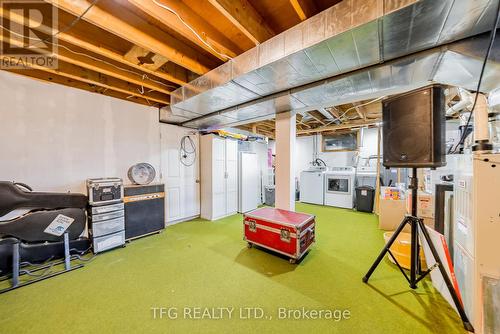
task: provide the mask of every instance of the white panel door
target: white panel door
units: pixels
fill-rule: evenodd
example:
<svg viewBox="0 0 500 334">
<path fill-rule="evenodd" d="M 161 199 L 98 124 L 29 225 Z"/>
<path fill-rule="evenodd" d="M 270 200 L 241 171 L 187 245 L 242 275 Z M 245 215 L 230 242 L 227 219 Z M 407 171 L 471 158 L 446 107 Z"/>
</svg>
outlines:
<svg viewBox="0 0 500 334">
<path fill-rule="evenodd" d="M 217 137 L 214 137 L 212 143 L 212 164 L 213 162 L 212 171 L 212 192 L 212 202 L 213 208 L 212 219 L 217 218 L 225 215 L 227 210 L 226 201 L 226 181 L 225 162 L 226 150 L 225 139 Z"/>
<path fill-rule="evenodd" d="M 166 187 L 165 192 L 167 196 L 165 201 L 166 205 L 166 217 L 167 221 L 174 221 L 181 218 L 181 181 L 181 171 L 179 159 L 179 150 L 176 148 L 168 148 L 164 154 L 167 158 L 166 163 L 166 170 L 163 175 L 166 181 Z"/>
<path fill-rule="evenodd" d="M 226 201 L 227 205 L 226 210 L 226 214 L 236 213 L 238 209 L 238 142 L 235 140 L 227 139 L 226 142 Z"/>
<path fill-rule="evenodd" d="M 198 180 L 199 178 L 199 135 L 190 135 L 196 146 L 197 158 L 194 164 L 190 166 L 186 166 L 180 162 L 180 143 L 182 137 L 191 133 L 192 130 L 172 125 L 161 124 L 160 128 L 161 140 L 161 179 L 165 184 L 165 191 L 166 197 L 165 201 L 166 211 L 166 219 L 167 223 L 179 221 L 196 216 L 200 214 L 200 192 Z"/>
</svg>

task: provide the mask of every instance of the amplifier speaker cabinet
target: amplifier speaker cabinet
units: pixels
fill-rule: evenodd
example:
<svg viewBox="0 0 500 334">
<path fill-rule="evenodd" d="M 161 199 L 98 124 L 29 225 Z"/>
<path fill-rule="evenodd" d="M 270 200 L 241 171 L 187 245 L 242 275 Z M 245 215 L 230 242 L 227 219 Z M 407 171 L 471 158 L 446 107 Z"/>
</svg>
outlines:
<svg viewBox="0 0 500 334">
<path fill-rule="evenodd" d="M 445 103 L 444 88 L 440 86 L 430 86 L 428 87 L 390 98 L 383 102 L 383 164 L 387 167 L 405 167 L 409 168 L 430 167 L 439 167 L 445 165 Z"/>
<path fill-rule="evenodd" d="M 125 186 L 124 192 L 125 214 L 125 238 L 129 240 L 155 233 L 161 232 L 165 227 L 165 207 L 164 200 L 165 196 L 164 189 L 164 184 L 151 184 L 149 185 L 135 185 Z"/>
<path fill-rule="evenodd" d="M 91 206 L 105 205 L 114 203 L 118 203 L 122 202 L 123 197 L 124 193 L 123 188 L 123 183 L 121 178 L 95 178 L 86 180 L 89 202 Z"/>
</svg>

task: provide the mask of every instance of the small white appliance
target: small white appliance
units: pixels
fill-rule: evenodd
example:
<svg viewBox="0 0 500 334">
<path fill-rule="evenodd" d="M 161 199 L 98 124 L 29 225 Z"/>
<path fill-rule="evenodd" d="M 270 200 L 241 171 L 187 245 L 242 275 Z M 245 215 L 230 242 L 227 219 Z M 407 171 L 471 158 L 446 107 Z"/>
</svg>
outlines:
<svg viewBox="0 0 500 334">
<path fill-rule="evenodd" d="M 306 203 L 324 205 L 324 178 L 326 167 L 314 167 L 307 170 L 302 171 L 300 175 L 300 202 Z"/>
<path fill-rule="evenodd" d="M 324 204 L 330 206 L 352 209 L 354 200 L 354 187 L 356 171 L 355 167 L 332 167 L 330 171 L 325 172 L 324 179 L 324 189 L 325 193 L 324 198 Z"/>
<path fill-rule="evenodd" d="M 374 188 L 376 187 L 376 178 L 377 174 L 376 170 L 376 166 L 361 166 L 356 169 L 356 186 L 370 186 Z"/>
</svg>

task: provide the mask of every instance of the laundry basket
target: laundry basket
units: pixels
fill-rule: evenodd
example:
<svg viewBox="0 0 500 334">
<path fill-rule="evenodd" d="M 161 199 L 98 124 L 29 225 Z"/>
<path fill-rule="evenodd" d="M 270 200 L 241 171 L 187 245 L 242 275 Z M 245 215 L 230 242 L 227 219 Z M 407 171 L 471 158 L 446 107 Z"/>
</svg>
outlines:
<svg viewBox="0 0 500 334">
<path fill-rule="evenodd" d="M 392 253 L 402 267 L 406 269 L 410 269 L 411 263 L 411 233 L 401 232 L 394 242 L 390 249 Z M 422 269 L 428 268 L 427 267 L 425 260 L 424 252 L 422 247 L 420 247 L 420 259 Z M 386 243 L 388 242 L 394 233 L 395 232 L 384 232 L 384 238 Z M 395 263 L 392 257 L 388 253 L 387 255 L 391 262 Z"/>
</svg>

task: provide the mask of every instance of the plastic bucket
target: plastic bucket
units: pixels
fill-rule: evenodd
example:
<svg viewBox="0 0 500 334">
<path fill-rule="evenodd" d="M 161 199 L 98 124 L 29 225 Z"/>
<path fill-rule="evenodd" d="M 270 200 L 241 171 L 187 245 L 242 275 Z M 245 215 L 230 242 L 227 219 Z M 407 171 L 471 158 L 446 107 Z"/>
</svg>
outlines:
<svg viewBox="0 0 500 334">
<path fill-rule="evenodd" d="M 402 267 L 406 269 L 410 269 L 411 263 L 411 233 L 401 232 L 394 242 L 390 249 L 392 253 L 398 262 Z M 420 258 L 422 270 L 423 269 L 427 268 L 425 260 L 424 252 L 422 247 L 420 247 Z M 384 235 L 385 242 L 387 243 L 394 233 L 395 232 L 385 232 Z M 392 257 L 388 253 L 387 256 L 391 262 L 395 263 Z"/>
</svg>

